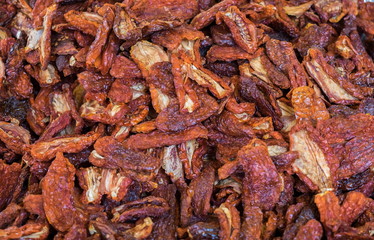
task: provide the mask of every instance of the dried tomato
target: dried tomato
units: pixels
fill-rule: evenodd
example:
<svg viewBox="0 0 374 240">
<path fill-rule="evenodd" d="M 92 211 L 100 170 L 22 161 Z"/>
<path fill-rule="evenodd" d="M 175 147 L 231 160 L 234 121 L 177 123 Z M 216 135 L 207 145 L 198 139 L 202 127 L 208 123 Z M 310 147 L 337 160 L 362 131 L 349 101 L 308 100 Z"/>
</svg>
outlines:
<svg viewBox="0 0 374 240">
<path fill-rule="evenodd" d="M 0 0 L 0 239 L 218 239 L 236 240 L 241 239 L 275 240 L 286 239 L 372 239 L 374 224 L 374 119 L 373 2 L 360 0 L 312 0 L 267 1 L 221 0 L 127 0 L 123 1 L 39 0 Z"/>
</svg>

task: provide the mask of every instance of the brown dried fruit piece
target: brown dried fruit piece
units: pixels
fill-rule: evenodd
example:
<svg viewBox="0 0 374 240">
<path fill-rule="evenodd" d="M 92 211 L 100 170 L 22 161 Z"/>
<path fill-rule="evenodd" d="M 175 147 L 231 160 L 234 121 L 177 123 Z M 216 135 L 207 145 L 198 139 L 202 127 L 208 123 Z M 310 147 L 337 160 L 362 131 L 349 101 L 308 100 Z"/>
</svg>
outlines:
<svg viewBox="0 0 374 240">
<path fill-rule="evenodd" d="M 232 6 L 237 5 L 244 2 L 243 0 L 224 0 L 220 2 L 212 6 L 212 7 L 205 11 L 200 12 L 199 14 L 195 16 L 191 22 L 191 25 L 197 29 L 201 29 L 207 26 L 215 20 L 216 14 L 220 11 L 225 11 L 228 7 Z"/>
<path fill-rule="evenodd" d="M 239 90 L 243 98 L 249 102 L 254 102 L 258 110 L 261 114 L 261 116 L 267 116 L 271 117 L 274 125 L 276 129 L 282 129 L 283 125 L 280 119 L 281 111 L 274 95 L 270 88 L 265 85 L 260 82 L 262 81 L 254 77 L 250 77 L 242 76 L 240 80 L 239 86 Z"/>
<path fill-rule="evenodd" d="M 371 13 L 373 8 L 373 5 L 368 2 L 360 2 L 359 6 L 358 7 L 358 13 L 356 21 L 357 21 L 357 25 L 369 34 L 374 34 L 373 28 L 373 17 Z"/>
<path fill-rule="evenodd" d="M 29 222 L 24 225 L 19 227 L 15 226 L 12 226 L 5 229 L 0 229 L 0 238 L 3 239 L 38 239 L 42 240 L 47 238 L 49 234 L 49 228 L 47 224 L 43 223 Z"/>
<path fill-rule="evenodd" d="M 170 210 L 169 204 L 167 203 L 165 199 L 158 197 L 149 196 L 138 200 L 121 205 L 117 207 L 112 210 L 113 216 L 112 222 L 122 222 L 141 218 L 148 217 L 161 217 L 167 215 Z"/>
<path fill-rule="evenodd" d="M 35 143 L 30 146 L 30 152 L 33 157 L 38 160 L 43 161 L 48 161 L 55 157 L 58 152 L 73 153 L 77 153 L 81 151 L 87 147 L 90 146 L 100 137 L 101 133 L 92 131 L 84 135 L 80 135 L 69 137 L 61 137 Z"/>
<path fill-rule="evenodd" d="M 337 197 L 334 193 L 330 191 L 327 191 L 316 195 L 314 201 L 316 204 L 318 208 L 320 215 L 321 222 L 334 232 L 336 232 L 339 228 L 342 222 L 340 212 L 341 212 L 339 203 L 339 199 Z"/>
<path fill-rule="evenodd" d="M 176 238 L 176 234 L 178 219 L 178 203 L 175 195 L 177 191 L 176 186 L 173 184 L 164 183 L 159 185 L 157 189 L 152 192 L 152 196 L 164 198 L 168 203 L 170 207 L 170 213 L 167 215 L 155 221 L 151 235 L 146 239 L 167 240 L 173 240 Z"/>
<path fill-rule="evenodd" d="M 80 30 L 84 33 L 89 34 L 93 36 L 96 36 L 97 30 L 102 23 L 103 21 L 103 17 L 96 13 L 90 12 L 79 12 L 75 10 L 70 10 L 70 11 L 64 14 L 64 17 L 69 24 Z"/>
<path fill-rule="evenodd" d="M 2 91 L 0 92 L 3 98 L 8 98 L 12 96 L 19 98 L 29 98 L 32 92 L 33 86 L 30 80 L 30 78 L 25 71 L 23 67 L 23 51 L 21 48 L 20 43 L 15 43 L 11 48 L 5 41 L 6 48 L 2 50 L 7 51 L 8 58 L 5 63 L 5 67 L 6 81 L 2 81 Z"/>
<path fill-rule="evenodd" d="M 374 161 L 373 163 L 374 149 L 373 150 L 374 142 L 374 136 L 369 134 L 373 132 L 367 132 L 368 135 L 364 136 L 359 136 L 352 139 L 345 143 L 337 145 L 334 149 L 341 160 L 339 169 L 337 173 L 340 178 L 346 178 L 358 173 L 364 172 L 365 170 L 373 167 Z M 338 149 L 342 147 L 343 145 L 345 149 Z"/>
<path fill-rule="evenodd" d="M 161 153 L 162 168 L 166 171 L 164 172 L 169 175 L 172 181 L 176 183 L 176 184 L 180 184 L 184 185 L 184 174 L 183 167 L 180 157 L 179 159 L 178 151 L 176 145 L 172 145 L 170 146 L 164 147 Z"/>
<path fill-rule="evenodd" d="M 110 75 L 116 78 L 139 78 L 142 76 L 139 69 L 135 64 L 134 62 L 124 56 L 120 55 L 117 55 L 114 59 L 112 66 L 111 65 Z"/>
<path fill-rule="evenodd" d="M 157 170 L 160 166 L 159 160 L 151 156 L 145 154 L 141 152 L 137 152 L 131 149 L 125 148 L 124 145 L 119 142 L 112 137 L 107 136 L 97 140 L 94 146 L 95 150 L 91 152 L 90 158 L 89 159 L 91 163 L 96 166 L 115 169 L 120 168 L 125 171 L 127 170 L 132 171 L 147 172 L 151 173 Z"/>
<path fill-rule="evenodd" d="M 303 15 L 313 4 L 313 1 L 311 1 L 298 5 L 293 6 L 288 5 L 283 7 L 287 15 L 299 17 Z"/>
<path fill-rule="evenodd" d="M 253 74 L 274 88 L 273 84 L 283 89 L 286 89 L 290 87 L 290 82 L 286 75 L 284 74 L 273 65 L 270 60 L 265 54 L 261 54 L 261 55 L 257 57 L 250 60 L 250 65 L 252 69 L 253 67 Z M 242 64 L 244 65 L 240 65 L 240 67 L 246 65 Z"/>
<path fill-rule="evenodd" d="M 219 224 L 217 220 L 215 219 L 208 219 L 208 221 L 202 222 L 198 222 L 189 226 L 188 226 L 187 230 L 188 236 L 192 236 L 194 238 L 200 239 L 205 237 L 209 239 L 219 239 Z"/>
<path fill-rule="evenodd" d="M 270 39 L 266 44 L 266 51 L 267 55 L 274 64 L 287 75 L 290 81 L 292 88 L 300 87 L 306 85 L 307 81 L 307 75 L 302 65 L 298 61 L 294 51 L 291 43 L 285 41 L 281 41 L 274 39 Z"/>
<path fill-rule="evenodd" d="M 250 59 L 254 56 L 250 54 L 249 54 L 239 47 L 235 46 L 222 46 L 214 45 L 214 46 L 210 48 L 207 54 L 207 59 L 209 62 L 222 61 L 233 61 L 241 59 Z"/>
<path fill-rule="evenodd" d="M 135 239 L 145 239 L 150 235 L 153 230 L 154 226 L 154 224 L 151 218 L 149 217 L 147 217 L 143 219 L 138 221 L 137 222 L 136 226 L 130 229 L 126 230 L 124 234 L 123 235 L 128 239 L 132 238 L 131 237 Z"/>
<path fill-rule="evenodd" d="M 45 70 L 43 70 L 38 66 L 33 66 L 29 65 L 25 66 L 25 70 L 34 78 L 36 79 L 41 87 L 45 87 L 52 86 L 61 81 L 60 77 L 56 69 L 53 65 L 49 64 L 48 64 Z"/>
<path fill-rule="evenodd" d="M 349 192 L 346 197 L 341 206 L 339 204 L 339 199 L 333 192 L 327 191 L 328 192 L 317 194 L 315 197 L 315 202 L 317 206 L 320 213 L 321 222 L 334 232 L 337 232 L 340 227 L 350 227 L 351 224 L 369 207 L 369 203 L 373 201 L 369 198 L 365 197 L 365 195 L 359 192 Z"/>
<path fill-rule="evenodd" d="M 345 78 L 340 75 L 334 67 L 327 63 L 327 61 L 320 50 L 311 48 L 308 52 L 308 55 L 305 57 L 304 64 L 309 74 L 318 84 L 328 97 L 331 102 L 348 105 L 348 104 L 357 103 L 359 99 L 363 99 L 363 96 L 359 87 L 354 85 Z"/>
<path fill-rule="evenodd" d="M 187 1 L 179 0 L 175 1 L 165 0 L 161 1 L 153 0 L 146 0 L 144 1 L 135 1 L 130 5 L 128 7 L 129 14 L 138 22 L 146 26 L 149 24 L 151 29 L 153 24 L 157 26 L 158 21 L 161 22 L 161 27 L 163 22 L 180 22 L 182 23 L 188 19 L 192 18 L 196 14 L 198 9 L 197 1 Z"/>
<path fill-rule="evenodd" d="M 41 88 L 38 94 L 38 95 L 33 98 L 30 98 L 30 108 L 27 113 L 26 118 L 27 121 L 30 126 L 30 127 L 37 135 L 41 135 L 43 132 L 47 124 L 45 120 L 46 114 L 50 113 L 49 108 L 49 95 L 52 91 L 52 89 L 50 88 Z"/>
<path fill-rule="evenodd" d="M 43 196 L 38 194 L 38 195 L 31 194 L 29 195 L 28 195 L 24 198 L 23 203 L 24 207 L 29 213 L 39 215 L 39 217 L 46 219 L 45 218 L 45 214 L 43 204 Z"/>
<path fill-rule="evenodd" d="M 107 42 L 103 48 L 103 53 L 102 51 L 100 65 L 97 67 L 103 75 L 107 74 L 111 68 L 118 51 L 120 47 L 120 40 L 116 37 L 114 33 L 111 32 L 108 37 Z"/>
<path fill-rule="evenodd" d="M 169 50 L 171 51 L 179 49 L 184 48 L 187 43 L 195 43 L 197 39 L 202 39 L 204 38 L 204 34 L 200 31 L 195 30 L 195 29 L 188 25 L 182 25 L 182 26 L 172 29 L 170 29 L 158 32 L 152 35 L 152 42 L 165 47 Z"/>
<path fill-rule="evenodd" d="M 94 67 L 99 68 L 102 63 L 102 59 L 100 59 L 100 55 L 102 54 L 103 48 L 107 41 L 109 34 L 111 28 L 112 28 L 114 20 L 114 15 L 115 17 L 114 11 L 110 5 L 109 4 L 105 4 L 101 9 L 101 10 L 103 14 L 103 22 L 99 26 L 96 34 L 95 39 L 90 46 L 86 58 L 86 65 L 89 69 Z"/>
<path fill-rule="evenodd" d="M 29 144 L 30 144 L 30 139 L 31 137 L 29 132 L 25 129 L 24 128 L 13 123 L 3 122 L 5 121 L 0 121 L 0 140 L 5 143 L 6 147 L 18 154 L 23 154 L 24 152 L 25 147 Z"/>
<path fill-rule="evenodd" d="M 1 160 L 0 161 L 0 174 L 2 177 L 3 186 L 0 189 L 0 210 L 4 210 L 2 209 L 9 204 L 13 197 L 13 194 L 18 183 L 21 172 L 21 165 L 17 163 L 14 163 L 10 165 L 6 164 Z"/>
<path fill-rule="evenodd" d="M 211 36 L 214 43 L 220 46 L 234 46 L 236 45 L 229 30 L 226 25 L 222 24 L 220 25 L 215 25 L 210 28 L 211 34 L 213 36 Z M 243 50 L 242 50 L 242 51 L 246 52 Z"/>
<path fill-rule="evenodd" d="M 347 117 L 339 116 L 327 120 L 321 121 L 318 123 L 317 127 L 323 137 L 327 140 L 330 145 L 333 145 L 348 141 L 356 137 L 363 136 L 371 135 L 374 130 L 374 116 L 366 114 L 355 114 Z"/>
<path fill-rule="evenodd" d="M 240 235 L 242 239 L 249 240 L 251 239 L 256 240 L 260 240 L 261 238 L 261 234 L 263 226 L 262 222 L 263 220 L 263 214 L 260 208 L 255 206 L 244 204 L 244 217 L 243 222 L 241 226 L 241 230 Z"/>
<path fill-rule="evenodd" d="M 373 125 L 374 117 L 367 114 L 357 114 L 347 117 L 336 117 L 326 120 L 318 122 L 317 127 L 322 135 L 327 141 L 340 161 L 340 165 L 337 173 L 339 178 L 347 178 L 353 175 L 360 173 L 373 166 L 373 156 L 374 152 L 373 147 L 374 141 L 373 137 L 374 131 Z"/>
<path fill-rule="evenodd" d="M 260 140 L 254 139 L 247 145 L 242 148 L 238 153 L 238 159 L 243 166 L 243 170 L 246 172 L 243 180 L 243 187 L 244 206 L 256 206 L 264 210 L 271 210 L 279 199 L 282 188 L 282 184 L 281 179 L 268 153 L 268 150 L 266 144 Z"/>
<path fill-rule="evenodd" d="M 299 51 L 299 53 L 303 56 L 307 55 L 308 49 L 313 48 L 323 48 L 330 44 L 331 44 L 334 39 L 334 35 L 336 35 L 336 33 L 335 29 L 331 26 L 327 24 L 322 24 L 320 25 L 313 25 L 306 27 L 301 31 L 300 35 L 295 44 L 295 48 Z"/>
<path fill-rule="evenodd" d="M 371 203 L 372 205 L 372 200 L 361 193 L 359 192 L 353 191 L 348 193 L 347 192 L 346 197 L 341 206 L 341 216 L 343 223 L 343 225 L 347 225 L 350 226 L 365 210 L 369 208 L 369 204 Z"/>
<path fill-rule="evenodd" d="M 165 51 L 159 46 L 150 42 L 142 40 L 133 45 L 130 52 L 131 56 L 134 61 L 138 66 L 142 73 L 143 77 L 147 77 L 149 76 L 149 72 L 152 66 L 157 63 L 162 62 L 169 61 L 169 58 Z"/>
<path fill-rule="evenodd" d="M 240 230 L 240 217 L 239 212 L 233 205 L 229 205 L 229 203 L 224 203 L 219 206 L 219 208 L 215 209 L 214 213 L 218 216 L 220 224 L 220 239 L 225 240 L 233 239 L 237 239 L 239 238 Z"/>
<path fill-rule="evenodd" d="M 257 49 L 258 45 L 258 41 L 261 36 L 258 36 L 258 32 L 254 23 L 248 19 L 246 17 L 236 6 L 231 6 L 224 12 L 219 12 L 216 17 L 218 22 L 222 21 L 227 25 L 231 32 L 233 38 L 237 45 L 250 54 L 253 54 Z"/>
<path fill-rule="evenodd" d="M 128 79 L 120 78 L 121 79 L 116 79 L 112 84 L 108 93 L 108 97 L 112 102 L 116 104 L 119 103 L 129 103 L 133 98 L 134 90 L 133 92 L 132 86 L 133 82 L 129 81 Z"/>
<path fill-rule="evenodd" d="M 330 116 L 323 101 L 315 92 L 312 88 L 306 86 L 304 87 L 299 87 L 292 90 L 292 105 L 295 111 L 295 115 L 297 119 L 308 119 L 316 122 L 316 121 L 328 119 L 330 118 Z"/>
<path fill-rule="evenodd" d="M 58 5 L 54 4 L 52 5 L 46 9 L 46 11 L 43 22 L 43 31 L 42 35 L 40 39 L 39 47 L 40 57 L 41 68 L 42 70 L 46 70 L 48 65 L 51 52 L 51 35 L 52 19 L 57 9 L 57 6 Z"/>
<path fill-rule="evenodd" d="M 137 26 L 137 25 L 134 20 L 130 17 L 127 10 L 126 9 L 126 5 L 121 3 L 116 3 L 115 6 L 115 17 L 114 21 L 113 30 L 116 35 L 119 39 L 122 39 L 130 41 L 135 41 L 141 38 L 142 35 L 141 28 Z"/>
<path fill-rule="evenodd" d="M 18 205 L 14 203 L 10 203 L 5 209 L 0 212 L 0 228 L 3 229 L 8 225 L 9 225 L 19 216 L 21 211 L 21 207 Z"/>
<path fill-rule="evenodd" d="M 214 114 L 218 111 L 219 106 L 214 98 L 210 96 L 205 92 L 198 89 L 196 89 L 196 93 L 198 93 L 198 102 L 200 107 L 190 113 L 189 112 L 185 113 L 181 113 L 177 105 L 171 105 L 167 108 L 160 112 L 156 119 L 156 127 L 163 131 L 178 131 L 186 129 L 191 126 L 195 125 L 205 120 Z"/>
<path fill-rule="evenodd" d="M 199 175 L 203 166 L 203 157 L 206 153 L 207 151 L 207 147 L 204 140 L 202 139 L 194 139 L 185 142 L 178 145 L 178 154 L 183 165 L 185 176 L 188 179 L 192 179 Z"/>
<path fill-rule="evenodd" d="M 228 96 L 231 94 L 232 90 L 228 84 L 222 79 L 214 73 L 195 62 L 190 57 L 184 56 L 181 58 L 185 61 L 182 67 L 183 72 L 187 74 L 187 76 L 196 82 L 201 86 L 206 87 L 211 91 L 214 96 L 220 99 Z"/>
<path fill-rule="evenodd" d="M 81 114 L 80 114 L 82 118 L 95 122 L 98 122 L 106 124 L 110 124 L 112 125 L 117 123 L 121 121 L 129 110 L 128 106 L 124 103 L 109 103 L 109 104 L 105 106 L 101 105 L 98 101 L 94 100 L 91 100 L 86 102 L 81 106 L 80 110 Z"/>
<path fill-rule="evenodd" d="M 82 202 L 87 203 L 100 203 L 102 195 L 107 195 L 111 199 L 118 201 L 122 200 L 127 193 L 128 188 L 132 181 L 131 179 L 121 172 L 117 172 L 117 170 L 113 169 L 105 169 L 93 167 L 83 168 L 78 170 L 77 174 L 79 181 L 80 186 L 85 190 L 82 194 Z"/>
<path fill-rule="evenodd" d="M 96 73 L 92 71 L 84 71 L 77 74 L 79 84 L 81 85 L 80 88 L 83 88 L 81 93 L 80 94 L 84 95 L 84 100 L 88 101 L 90 100 L 94 100 L 100 102 L 98 103 L 102 103 L 104 102 L 111 84 L 112 83 L 114 79 L 108 76 L 104 76 L 100 74 Z"/>
<path fill-rule="evenodd" d="M 169 69 L 169 57 L 163 49 L 159 46 L 154 44 L 147 41 L 141 41 L 133 45 L 130 52 L 132 57 L 141 70 L 142 74 L 146 79 L 148 83 L 153 106 L 157 112 L 159 112 L 166 108 L 173 100 L 174 94 L 172 90 L 171 79 L 171 73 Z M 164 78 L 168 81 L 164 81 L 163 77 Z"/>
<path fill-rule="evenodd" d="M 245 119 L 244 120 L 240 118 L 240 115 L 238 116 L 228 111 L 223 111 L 222 113 L 217 120 L 217 129 L 223 133 L 235 137 L 254 137 L 255 135 L 256 130 L 263 128 L 259 122 L 255 122 L 256 118 L 250 118 L 249 120 Z M 272 127 L 272 123 L 270 118 L 270 125 L 268 121 L 264 125 L 268 124 L 271 129 Z"/>
<path fill-rule="evenodd" d="M 344 58 L 347 59 L 348 59 L 355 55 L 356 54 L 358 54 L 354 47 L 353 46 L 350 39 L 346 36 L 344 35 L 340 35 L 336 41 L 335 44 L 335 51 Z"/>
<path fill-rule="evenodd" d="M 316 9 L 316 11 L 324 22 L 330 21 L 331 22 L 339 22 L 341 18 L 343 18 L 346 13 L 347 13 L 347 9 L 343 7 L 343 1 L 339 0 L 340 1 L 332 0 L 327 1 L 321 0 L 317 0 L 314 5 Z"/>
<path fill-rule="evenodd" d="M 175 92 L 178 98 L 180 111 L 182 113 L 190 113 L 196 110 L 200 105 L 197 94 L 193 89 L 191 80 L 188 78 L 187 73 L 182 71 L 183 69 L 183 60 L 176 54 L 172 54 L 171 61 L 172 65 L 173 83 L 174 81 Z"/>
<path fill-rule="evenodd" d="M 158 112 L 160 112 L 166 108 L 171 104 L 173 104 L 176 100 L 173 83 L 172 67 L 169 62 L 159 62 L 152 65 L 149 72 L 149 76 L 146 79 L 147 84 L 148 82 L 150 94 L 152 101 L 153 108 Z"/>
<path fill-rule="evenodd" d="M 325 191 L 334 189 L 335 186 L 336 172 L 338 165 L 338 160 L 329 146 L 323 140 L 320 136 L 319 132 L 306 122 L 300 123 L 293 127 L 289 134 L 290 140 L 290 150 L 299 152 L 299 157 L 292 165 L 294 170 L 298 175 L 307 185 L 312 190 Z"/>
<path fill-rule="evenodd" d="M 285 230 L 282 236 L 286 239 L 293 239 L 296 237 L 298 230 L 310 220 L 313 219 L 317 218 L 317 213 L 315 209 L 308 205 L 304 202 L 302 202 L 295 205 L 291 205 L 287 210 L 286 215 L 287 225 Z"/>
<path fill-rule="evenodd" d="M 281 1 L 277 1 L 273 3 L 276 7 L 275 20 L 274 24 L 278 25 L 280 29 L 285 31 L 288 35 L 294 38 L 298 37 L 300 33 L 300 31 L 297 26 L 295 22 L 287 15 L 285 10 L 284 7 L 284 3 L 286 2 Z"/>
<path fill-rule="evenodd" d="M 364 46 L 364 43 L 363 43 L 357 30 L 354 30 L 350 32 L 349 36 L 352 44 L 354 48 L 358 54 L 355 54 L 353 57 L 354 60 L 358 71 L 373 71 L 374 69 L 374 63 L 372 57 L 370 57 L 367 51 Z"/>
<path fill-rule="evenodd" d="M 201 218 L 207 216 L 211 208 L 210 203 L 210 199 L 212 195 L 213 191 L 213 186 L 215 177 L 214 168 L 208 164 L 203 170 L 200 175 L 192 180 L 190 184 L 187 188 L 183 189 L 181 199 L 181 214 L 180 212 L 181 220 L 181 225 L 184 226 L 188 225 L 193 219 L 195 217 Z"/>
<path fill-rule="evenodd" d="M 76 212 L 73 201 L 74 182 L 75 174 L 75 168 L 63 154 L 59 152 L 49 168 L 47 173 L 42 182 L 43 204 L 46 216 L 49 223 L 58 230 L 63 232 L 69 230 L 75 222 Z"/>
<path fill-rule="evenodd" d="M 200 125 L 196 125 L 183 130 L 178 132 L 168 133 L 162 132 L 157 130 L 148 134 L 137 134 L 131 136 L 123 142 L 123 146 L 133 149 L 146 149 L 150 148 L 166 146 L 171 145 L 176 145 L 193 139 L 200 138 L 207 138 L 208 132 L 206 128 Z"/>
<path fill-rule="evenodd" d="M 276 98 L 278 98 L 282 96 L 282 91 L 276 86 L 273 83 L 270 79 L 266 69 L 264 65 L 262 65 L 260 57 L 256 57 L 249 62 L 251 63 L 245 63 L 240 65 L 239 68 L 240 73 L 241 77 L 245 77 L 250 79 L 262 88 L 264 88 L 272 94 Z"/>
<path fill-rule="evenodd" d="M 313 219 L 311 219 L 304 225 L 300 228 L 296 235 L 295 240 L 319 240 L 321 239 L 323 234 L 323 230 L 321 225 L 317 220 Z"/>
<path fill-rule="evenodd" d="M 252 20 L 256 22 L 260 22 L 264 20 L 269 20 L 273 17 L 277 10 L 275 6 L 271 4 L 266 4 L 268 3 L 263 4 L 256 2 L 249 2 L 251 3 L 246 3 L 240 6 L 241 11 L 247 15 L 249 15 Z M 286 8 L 286 7 L 287 6 L 283 7 Z"/>
</svg>

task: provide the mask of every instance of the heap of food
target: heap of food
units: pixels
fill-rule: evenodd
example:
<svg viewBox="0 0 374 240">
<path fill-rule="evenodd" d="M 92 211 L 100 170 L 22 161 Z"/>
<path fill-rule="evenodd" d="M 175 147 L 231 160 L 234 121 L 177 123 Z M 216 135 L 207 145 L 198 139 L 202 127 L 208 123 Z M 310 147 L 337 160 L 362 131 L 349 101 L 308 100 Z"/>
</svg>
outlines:
<svg viewBox="0 0 374 240">
<path fill-rule="evenodd" d="M 0 239 L 171 239 L 210 239 L 237 240 L 241 239 L 318 240 L 374 239 L 374 4 L 358 0 L 126 0 L 122 2 L 98 0 L 0 0 Z"/>
</svg>

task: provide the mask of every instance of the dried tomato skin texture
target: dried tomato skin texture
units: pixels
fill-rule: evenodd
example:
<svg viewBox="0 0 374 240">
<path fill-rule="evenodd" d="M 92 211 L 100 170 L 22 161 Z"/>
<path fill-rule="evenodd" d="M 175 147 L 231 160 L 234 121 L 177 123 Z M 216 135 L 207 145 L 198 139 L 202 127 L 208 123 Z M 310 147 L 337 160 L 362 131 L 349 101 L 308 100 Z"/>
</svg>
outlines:
<svg viewBox="0 0 374 240">
<path fill-rule="evenodd" d="M 43 200 L 43 204 L 48 221 L 57 229 L 61 231 L 66 231 L 73 225 L 75 213 L 75 209 L 73 205 L 73 198 L 72 194 L 73 190 L 75 169 L 73 165 L 69 163 L 68 159 L 63 157 L 62 153 L 59 153 L 56 157 L 49 169 L 42 183 Z M 58 210 L 63 206 L 63 211 Z"/>
<path fill-rule="evenodd" d="M 280 177 L 277 172 L 273 163 L 267 153 L 267 149 L 262 142 L 254 140 L 238 152 L 238 158 L 246 172 L 243 180 L 246 187 L 242 190 L 245 197 L 244 201 L 244 205 L 253 206 L 257 206 L 265 210 L 271 209 L 279 199 L 281 191 Z M 259 169 L 264 168 L 269 169 L 265 177 L 262 171 Z M 267 182 L 265 181 L 272 183 L 267 187 L 261 182 Z"/>
<path fill-rule="evenodd" d="M 373 239 L 374 217 L 374 54 L 374 4 L 369 1 L 331 0 L 254 1 L 234 0 L 141 0 L 107 1 L 53 0 L 11 1 L 0 0 L 0 239 L 115 239 L 172 240 L 177 239 L 268 240 Z"/>
</svg>

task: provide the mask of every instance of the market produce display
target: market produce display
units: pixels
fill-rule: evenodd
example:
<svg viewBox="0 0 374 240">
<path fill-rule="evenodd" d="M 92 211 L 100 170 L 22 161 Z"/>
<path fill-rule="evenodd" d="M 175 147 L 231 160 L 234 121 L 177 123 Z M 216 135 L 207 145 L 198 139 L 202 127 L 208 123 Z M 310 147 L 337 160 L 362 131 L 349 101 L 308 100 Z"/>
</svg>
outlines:
<svg viewBox="0 0 374 240">
<path fill-rule="evenodd" d="M 0 0 L 0 239 L 124 239 L 173 240 L 177 239 L 266 240 L 369 240 L 374 238 L 374 3 L 358 0 L 125 0 Z"/>
</svg>

